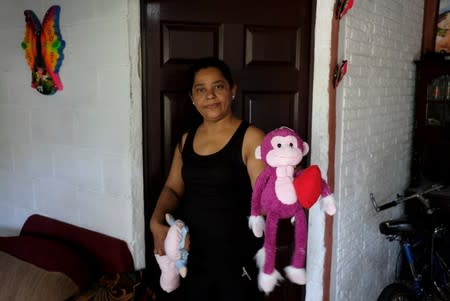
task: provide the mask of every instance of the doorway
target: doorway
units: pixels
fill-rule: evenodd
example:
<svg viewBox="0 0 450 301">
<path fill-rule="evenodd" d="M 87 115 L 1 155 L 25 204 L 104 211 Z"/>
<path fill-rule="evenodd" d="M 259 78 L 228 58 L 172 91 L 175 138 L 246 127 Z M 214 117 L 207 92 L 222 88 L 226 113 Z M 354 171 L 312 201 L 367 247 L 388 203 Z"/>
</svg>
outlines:
<svg viewBox="0 0 450 301">
<path fill-rule="evenodd" d="M 145 217 L 146 231 L 146 266 L 157 274 L 153 278 L 159 279 L 159 270 L 152 253 L 152 237 L 148 227 L 150 217 L 166 177 L 175 145 L 182 133 L 198 120 L 188 95 L 187 70 L 193 60 L 199 57 L 214 56 L 221 58 L 230 66 L 238 88 L 233 108 L 235 115 L 254 124 L 266 132 L 283 125 L 293 128 L 307 141 L 310 137 L 310 129 L 312 61 L 312 27 L 314 8 L 311 0 L 248 0 L 244 1 L 232 0 L 222 2 L 209 0 L 141 0 L 143 56 L 143 139 Z M 293 235 L 293 228 L 287 222 L 281 224 L 278 240 L 278 264 L 285 266 L 290 257 Z M 304 287 L 285 282 L 271 294 L 268 300 L 299 300 L 299 296 L 304 296 Z"/>
</svg>

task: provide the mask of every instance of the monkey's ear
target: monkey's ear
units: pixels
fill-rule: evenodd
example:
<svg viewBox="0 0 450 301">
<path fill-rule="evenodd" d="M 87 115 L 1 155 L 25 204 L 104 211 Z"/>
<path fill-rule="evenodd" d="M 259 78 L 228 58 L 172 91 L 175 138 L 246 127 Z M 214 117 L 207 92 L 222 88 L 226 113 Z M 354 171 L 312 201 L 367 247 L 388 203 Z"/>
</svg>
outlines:
<svg viewBox="0 0 450 301">
<path fill-rule="evenodd" d="M 260 160 L 262 159 L 261 152 L 261 146 L 257 146 L 257 148 L 255 150 L 255 158 Z"/>
<path fill-rule="evenodd" d="M 303 142 L 303 156 L 307 156 L 306 155 L 309 151 L 309 145 L 305 142 Z"/>
</svg>

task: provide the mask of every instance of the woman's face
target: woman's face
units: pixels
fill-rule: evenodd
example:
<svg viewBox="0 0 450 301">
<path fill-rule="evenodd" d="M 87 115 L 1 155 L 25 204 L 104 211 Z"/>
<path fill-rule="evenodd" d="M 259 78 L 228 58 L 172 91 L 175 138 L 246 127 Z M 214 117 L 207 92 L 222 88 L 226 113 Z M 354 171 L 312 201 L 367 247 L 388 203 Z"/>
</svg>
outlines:
<svg viewBox="0 0 450 301">
<path fill-rule="evenodd" d="M 209 68 L 200 69 L 195 75 L 194 82 L 191 93 L 192 93 L 192 99 L 195 107 L 205 120 L 213 120 L 211 121 L 219 120 L 231 114 L 232 114 L 231 107 L 231 103 L 236 91 L 236 85 L 230 87 L 229 83 L 224 77 L 220 70 L 214 67 L 207 67 Z"/>
</svg>

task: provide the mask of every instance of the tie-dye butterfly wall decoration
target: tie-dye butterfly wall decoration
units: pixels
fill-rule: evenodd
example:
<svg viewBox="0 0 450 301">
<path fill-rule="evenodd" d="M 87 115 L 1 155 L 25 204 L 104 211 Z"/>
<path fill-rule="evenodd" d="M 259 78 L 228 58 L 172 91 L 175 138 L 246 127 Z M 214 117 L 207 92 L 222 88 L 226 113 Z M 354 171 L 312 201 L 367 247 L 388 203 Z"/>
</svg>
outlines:
<svg viewBox="0 0 450 301">
<path fill-rule="evenodd" d="M 65 46 L 65 42 L 62 38 L 60 33 L 59 24 L 60 7 L 55 5 L 50 7 L 46 13 L 41 24 L 39 20 L 32 10 L 24 10 L 26 26 L 24 39 L 21 45 L 25 53 L 25 57 L 28 65 L 32 73 L 32 81 L 31 86 L 42 94 L 49 95 L 54 94 L 56 91 L 64 89 L 58 74 L 63 58 L 63 50 Z"/>
</svg>

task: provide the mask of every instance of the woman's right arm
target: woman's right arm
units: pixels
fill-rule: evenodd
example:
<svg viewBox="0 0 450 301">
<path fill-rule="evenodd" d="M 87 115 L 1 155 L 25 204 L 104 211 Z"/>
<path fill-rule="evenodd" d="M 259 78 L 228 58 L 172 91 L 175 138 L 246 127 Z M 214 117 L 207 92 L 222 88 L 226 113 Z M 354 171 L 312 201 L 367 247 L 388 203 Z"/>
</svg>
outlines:
<svg viewBox="0 0 450 301">
<path fill-rule="evenodd" d="M 164 255 L 164 242 L 169 228 L 165 220 L 165 214 L 171 212 L 177 208 L 180 199 L 184 192 L 184 184 L 181 173 L 182 166 L 181 147 L 176 147 L 168 177 L 158 199 L 150 221 L 150 229 L 153 235 L 154 247 L 154 254 Z"/>
</svg>

